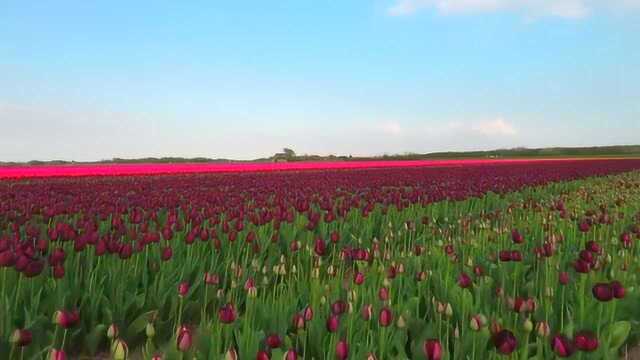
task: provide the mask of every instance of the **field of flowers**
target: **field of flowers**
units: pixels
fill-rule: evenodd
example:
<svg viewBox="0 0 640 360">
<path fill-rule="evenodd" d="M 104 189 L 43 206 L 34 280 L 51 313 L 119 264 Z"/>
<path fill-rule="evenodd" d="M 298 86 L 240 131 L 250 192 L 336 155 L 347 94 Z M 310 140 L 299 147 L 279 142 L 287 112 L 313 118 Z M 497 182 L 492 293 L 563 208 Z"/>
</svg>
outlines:
<svg viewBox="0 0 640 360">
<path fill-rule="evenodd" d="M 47 170 L 10 168 L 0 170 L 0 313 L 0 358 L 5 359 L 303 359 L 552 359 L 558 357 L 613 360 L 637 343 L 640 333 L 640 249 L 640 160 L 592 160 L 459 162 L 378 166 L 374 164 L 323 168 L 319 165 L 245 170 L 192 171 L 164 166 L 158 171 Z"/>
</svg>

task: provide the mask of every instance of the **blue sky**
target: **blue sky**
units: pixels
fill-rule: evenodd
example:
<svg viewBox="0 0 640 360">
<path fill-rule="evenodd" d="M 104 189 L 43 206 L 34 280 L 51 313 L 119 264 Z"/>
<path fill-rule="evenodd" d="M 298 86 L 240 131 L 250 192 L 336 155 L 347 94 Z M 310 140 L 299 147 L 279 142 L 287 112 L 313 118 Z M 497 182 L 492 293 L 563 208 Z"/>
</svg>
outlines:
<svg viewBox="0 0 640 360">
<path fill-rule="evenodd" d="M 166 156 L 203 156 L 245 159 L 272 154 L 287 145 L 302 153 L 371 154 L 480 149 L 521 146 L 572 146 L 640 143 L 640 0 L 458 0 L 284 1 L 24 1 L 0 0 L 0 160 L 58 159 L 93 160 L 117 157 Z"/>
</svg>

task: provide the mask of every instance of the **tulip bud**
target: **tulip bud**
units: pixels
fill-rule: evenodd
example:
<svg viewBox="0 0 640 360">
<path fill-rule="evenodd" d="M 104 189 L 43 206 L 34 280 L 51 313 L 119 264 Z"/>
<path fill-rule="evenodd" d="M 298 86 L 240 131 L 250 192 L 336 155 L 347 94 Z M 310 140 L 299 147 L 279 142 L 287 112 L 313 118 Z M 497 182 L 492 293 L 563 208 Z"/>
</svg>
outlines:
<svg viewBox="0 0 640 360">
<path fill-rule="evenodd" d="M 193 339 L 192 334 L 190 329 L 183 325 L 184 326 L 181 326 L 178 332 L 177 341 L 177 348 L 182 352 L 187 352 L 191 348 Z"/>
<path fill-rule="evenodd" d="M 50 355 L 49 360 L 66 360 L 66 353 L 61 349 L 52 349 L 50 353 Z"/>
<path fill-rule="evenodd" d="M 153 338 L 155 335 L 156 334 L 154 325 L 151 323 L 147 323 L 146 327 L 145 328 L 145 333 L 148 339 L 149 338 Z"/>
<path fill-rule="evenodd" d="M 533 329 L 533 325 L 532 321 L 528 318 L 524 321 L 523 326 L 523 331 L 526 333 L 530 333 Z"/>
<path fill-rule="evenodd" d="M 396 321 L 396 326 L 400 329 L 402 329 L 406 327 L 406 322 L 403 316 L 401 314 Z"/>
<path fill-rule="evenodd" d="M 549 336 L 550 332 L 550 327 L 548 323 L 544 321 L 542 321 L 537 324 L 536 329 L 537 335 L 541 337 L 545 337 Z"/>
<path fill-rule="evenodd" d="M 112 340 L 118 337 L 119 331 L 118 326 L 115 324 L 111 324 L 107 330 L 107 337 Z"/>
<path fill-rule="evenodd" d="M 298 358 L 296 351 L 293 349 L 289 349 L 285 354 L 283 358 L 283 360 L 297 360 Z"/>
<path fill-rule="evenodd" d="M 225 360 L 238 360 L 238 355 L 236 350 L 234 350 L 236 349 L 232 347 L 226 352 L 225 356 Z"/>
<path fill-rule="evenodd" d="M 373 308 L 371 304 L 368 304 L 363 306 L 361 313 L 363 320 L 367 321 L 371 319 L 372 315 Z"/>
<path fill-rule="evenodd" d="M 13 333 L 10 339 L 10 342 L 15 345 L 21 347 L 28 346 L 32 341 L 32 334 L 29 330 L 23 329 L 16 329 Z"/>
<path fill-rule="evenodd" d="M 450 303 L 447 303 L 446 306 L 445 311 L 445 315 L 448 317 L 452 317 L 453 315 L 453 311 L 452 307 Z"/>
<path fill-rule="evenodd" d="M 112 348 L 111 348 L 114 360 L 126 360 L 128 356 L 128 347 L 126 343 L 122 340 L 120 339 L 116 339 L 112 345 Z"/>
</svg>

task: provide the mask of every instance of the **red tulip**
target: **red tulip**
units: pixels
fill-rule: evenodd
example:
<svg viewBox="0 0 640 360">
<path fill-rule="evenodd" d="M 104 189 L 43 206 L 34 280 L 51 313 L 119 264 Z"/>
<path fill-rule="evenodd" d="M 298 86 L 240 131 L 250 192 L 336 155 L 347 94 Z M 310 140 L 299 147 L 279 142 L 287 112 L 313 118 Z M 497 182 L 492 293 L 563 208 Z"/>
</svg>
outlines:
<svg viewBox="0 0 640 360">
<path fill-rule="evenodd" d="M 578 226 L 580 232 L 581 232 L 585 233 L 589 231 L 591 226 L 590 225 L 586 220 L 581 221 Z"/>
<path fill-rule="evenodd" d="M 512 353 L 516 349 L 517 345 L 517 340 L 512 332 L 505 329 L 498 332 L 493 338 L 493 343 L 497 350 L 501 354 L 508 355 Z"/>
<path fill-rule="evenodd" d="M 282 340 L 278 334 L 271 334 L 266 338 L 265 342 L 267 345 L 268 346 L 273 349 L 275 348 L 279 348 L 282 344 Z"/>
<path fill-rule="evenodd" d="M 290 349 L 285 353 L 284 360 L 297 360 L 298 358 L 297 352 L 293 349 Z"/>
<path fill-rule="evenodd" d="M 625 296 L 625 289 L 622 284 L 618 281 L 612 281 L 610 284 L 613 294 L 613 296 L 617 299 L 623 299 Z"/>
<path fill-rule="evenodd" d="M 218 275 L 216 274 L 206 272 L 204 275 L 204 281 L 206 285 L 211 285 L 215 286 L 219 284 L 220 280 Z"/>
<path fill-rule="evenodd" d="M 9 341 L 19 347 L 21 347 L 28 346 L 32 341 L 32 332 L 26 329 L 16 329 L 13 333 Z"/>
<path fill-rule="evenodd" d="M 607 302 L 613 299 L 614 295 L 613 290 L 610 284 L 606 283 L 597 283 L 593 286 L 592 290 L 593 296 L 599 301 L 603 302 Z"/>
<path fill-rule="evenodd" d="M 342 300 L 336 300 L 331 306 L 331 310 L 333 314 L 337 315 L 341 315 L 346 312 L 348 306 L 347 303 Z"/>
<path fill-rule="evenodd" d="M 585 274 L 590 272 L 591 267 L 590 263 L 587 262 L 581 259 L 578 259 L 574 264 L 574 268 L 576 272 L 581 273 L 585 273 Z"/>
<path fill-rule="evenodd" d="M 339 318 L 336 314 L 331 314 L 327 320 L 326 327 L 328 331 L 333 333 L 337 331 L 339 327 Z"/>
<path fill-rule="evenodd" d="M 385 287 L 381 287 L 378 292 L 379 299 L 382 301 L 388 301 L 389 299 L 389 289 Z"/>
<path fill-rule="evenodd" d="M 551 345 L 553 350 L 557 356 L 564 358 L 565 357 L 570 357 L 575 351 L 573 342 L 566 337 L 562 335 L 557 335 L 551 338 Z"/>
<path fill-rule="evenodd" d="M 511 261 L 511 252 L 507 250 L 503 250 L 499 252 L 499 257 L 500 261 L 504 262 L 508 262 Z"/>
<path fill-rule="evenodd" d="M 172 257 L 172 248 L 169 246 L 165 246 L 167 247 L 162 248 L 161 253 L 161 260 L 163 261 L 167 261 L 171 259 Z"/>
<path fill-rule="evenodd" d="M 569 283 L 570 279 L 569 273 L 567 272 L 561 272 L 559 275 L 559 281 L 561 285 L 566 285 Z"/>
<path fill-rule="evenodd" d="M 182 352 L 188 352 L 192 345 L 193 337 L 191 330 L 187 327 L 183 325 L 178 331 L 177 340 L 177 348 Z"/>
<path fill-rule="evenodd" d="M 188 282 L 181 282 L 178 286 L 178 293 L 180 297 L 184 297 L 188 294 L 190 287 L 190 286 Z"/>
<path fill-rule="evenodd" d="M 50 353 L 50 355 L 49 359 L 52 360 L 66 360 L 66 353 L 61 349 L 52 349 Z"/>
<path fill-rule="evenodd" d="M 313 318 L 314 314 L 312 309 L 310 306 L 306 306 L 303 312 L 303 316 L 305 321 L 311 321 Z"/>
<path fill-rule="evenodd" d="M 69 329 L 75 326 L 79 321 L 79 313 L 77 310 L 71 311 L 64 310 L 58 311 L 54 314 L 54 319 L 55 323 L 65 329 Z"/>
<path fill-rule="evenodd" d="M 517 229 L 513 229 L 512 232 L 512 241 L 517 244 L 520 244 L 524 242 L 524 239 Z"/>
<path fill-rule="evenodd" d="M 229 324 L 233 323 L 236 319 L 237 315 L 236 311 L 234 307 L 231 303 L 228 303 L 222 307 L 218 310 L 218 316 L 220 321 L 224 324 Z"/>
<path fill-rule="evenodd" d="M 336 345 L 336 357 L 340 360 L 344 360 L 348 358 L 349 352 L 349 348 L 347 342 L 344 340 L 340 340 Z"/>
<path fill-rule="evenodd" d="M 361 272 L 356 272 L 354 276 L 354 282 L 356 285 L 360 285 L 364 283 L 365 278 L 363 273 Z"/>
<path fill-rule="evenodd" d="M 429 360 L 441 360 L 443 353 L 442 346 L 439 340 L 435 339 L 428 339 L 423 344 L 423 350 L 425 357 Z"/>
<path fill-rule="evenodd" d="M 574 339 L 575 345 L 579 350 L 587 352 L 592 352 L 598 349 L 599 344 L 598 340 L 594 333 L 590 331 L 582 331 L 575 334 Z"/>
<path fill-rule="evenodd" d="M 380 311 L 379 316 L 379 325 L 383 327 L 388 327 L 393 321 L 393 315 L 391 310 L 387 307 L 383 307 Z"/>
<path fill-rule="evenodd" d="M 301 330 L 299 329 L 304 329 L 305 325 L 305 321 L 304 317 L 300 314 L 299 313 L 295 313 L 292 319 L 292 325 L 294 329 L 296 329 Z"/>
<path fill-rule="evenodd" d="M 258 351 L 258 352 L 256 356 L 256 360 L 270 360 L 270 357 L 268 353 L 262 350 Z"/>
<path fill-rule="evenodd" d="M 462 288 L 467 288 L 471 286 L 472 285 L 472 281 L 470 277 L 465 273 L 464 272 L 460 274 L 458 280 L 458 285 Z"/>
</svg>

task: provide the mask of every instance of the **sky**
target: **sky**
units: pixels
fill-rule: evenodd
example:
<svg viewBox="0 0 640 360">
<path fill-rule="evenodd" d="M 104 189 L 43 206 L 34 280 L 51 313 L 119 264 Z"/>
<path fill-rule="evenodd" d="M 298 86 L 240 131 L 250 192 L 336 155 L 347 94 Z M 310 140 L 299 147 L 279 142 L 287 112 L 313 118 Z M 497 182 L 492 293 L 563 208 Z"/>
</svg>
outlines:
<svg viewBox="0 0 640 360">
<path fill-rule="evenodd" d="M 0 161 L 52 160 L 57 159 L 83 161 L 120 157 L 173 156 L 245 159 L 268 156 L 287 146 L 299 153 L 364 155 L 521 147 L 640 144 L 640 0 L 418 0 L 148 1 L 50 1 L 0 0 Z"/>
</svg>

